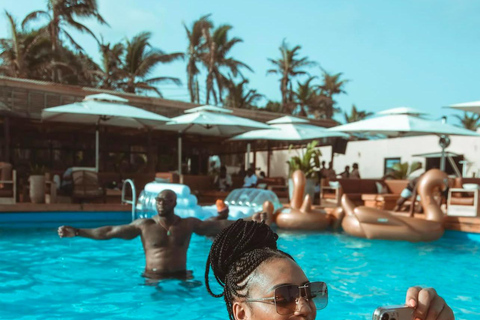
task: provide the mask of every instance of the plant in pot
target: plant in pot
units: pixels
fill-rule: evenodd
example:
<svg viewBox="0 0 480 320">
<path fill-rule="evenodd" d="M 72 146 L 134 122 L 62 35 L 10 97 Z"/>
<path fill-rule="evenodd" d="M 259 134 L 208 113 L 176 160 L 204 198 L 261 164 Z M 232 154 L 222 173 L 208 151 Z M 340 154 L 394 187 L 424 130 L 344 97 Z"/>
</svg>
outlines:
<svg viewBox="0 0 480 320">
<path fill-rule="evenodd" d="M 398 179 L 403 180 L 407 179 L 410 174 L 419 169 L 422 168 L 422 164 L 419 162 L 413 162 L 410 164 L 407 162 L 403 163 L 395 163 L 392 168 L 390 172 L 385 176 L 394 179 Z"/>
<path fill-rule="evenodd" d="M 317 175 L 320 168 L 320 163 L 321 151 L 317 149 L 318 141 L 313 141 L 308 144 L 303 152 L 299 156 L 294 156 L 287 161 L 287 163 L 289 166 L 289 196 L 291 200 L 293 192 L 293 182 L 291 178 L 292 174 L 297 170 L 300 170 L 304 173 L 307 180 L 306 182 L 305 193 L 310 195 L 312 200 L 314 199 L 315 191 L 315 185 L 317 181 Z M 290 150 L 294 147 L 290 145 L 289 150 Z"/>
<path fill-rule="evenodd" d="M 30 165 L 30 169 L 29 184 L 30 186 L 29 195 L 32 203 L 45 203 L 45 177 L 46 167 L 38 164 Z"/>
</svg>

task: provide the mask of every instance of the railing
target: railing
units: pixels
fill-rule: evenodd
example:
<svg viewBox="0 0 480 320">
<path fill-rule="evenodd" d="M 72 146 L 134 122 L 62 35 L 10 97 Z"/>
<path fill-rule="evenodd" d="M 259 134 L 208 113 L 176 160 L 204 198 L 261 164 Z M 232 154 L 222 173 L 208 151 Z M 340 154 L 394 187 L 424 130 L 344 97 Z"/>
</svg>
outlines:
<svg viewBox="0 0 480 320">
<path fill-rule="evenodd" d="M 135 186 L 133 180 L 129 179 L 125 179 L 123 183 L 122 190 L 121 204 L 131 204 L 132 206 L 132 221 L 134 221 L 136 217 L 135 211 L 136 209 L 136 191 Z M 132 198 L 131 200 L 127 199 L 125 199 L 126 189 L 126 185 L 130 185 L 132 192 Z"/>
</svg>

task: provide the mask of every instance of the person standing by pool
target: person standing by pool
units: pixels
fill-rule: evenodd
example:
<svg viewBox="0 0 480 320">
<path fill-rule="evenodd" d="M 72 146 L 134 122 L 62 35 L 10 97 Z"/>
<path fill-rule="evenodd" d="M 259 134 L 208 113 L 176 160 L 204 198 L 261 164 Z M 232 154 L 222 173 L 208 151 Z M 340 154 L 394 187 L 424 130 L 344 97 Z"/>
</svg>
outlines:
<svg viewBox="0 0 480 320">
<path fill-rule="evenodd" d="M 156 198 L 156 206 L 158 214 L 150 218 L 138 219 L 127 225 L 113 226 L 108 226 L 92 229 L 82 229 L 69 226 L 62 226 L 58 228 L 58 234 L 61 238 L 70 237 L 83 237 L 98 240 L 106 240 L 116 238 L 130 240 L 140 236 L 145 254 L 146 264 L 144 276 L 155 279 L 170 278 L 178 278 L 185 279 L 190 277 L 190 273 L 186 269 L 187 253 L 192 233 L 208 236 L 214 236 L 235 221 L 223 220 L 215 220 L 203 221 L 196 218 L 182 218 L 174 214 L 177 197 L 173 190 L 162 190 Z"/>
<path fill-rule="evenodd" d="M 237 220 L 234 224 L 222 231 L 214 240 L 207 261 L 205 275 L 206 290 L 214 297 L 224 297 L 230 320 L 291 319 L 305 319 L 312 320 L 316 318 L 317 310 L 325 308 L 328 302 L 328 292 L 327 285 L 320 281 L 310 281 L 303 271 L 290 255 L 276 248 L 278 236 L 266 224 L 250 221 Z M 406 304 L 415 309 L 414 313 L 415 319 L 430 320 L 454 320 L 453 312 L 443 299 L 432 288 L 410 287 L 406 295 Z M 224 290 L 218 294 L 214 294 L 208 281 L 211 268 L 216 280 Z"/>
</svg>

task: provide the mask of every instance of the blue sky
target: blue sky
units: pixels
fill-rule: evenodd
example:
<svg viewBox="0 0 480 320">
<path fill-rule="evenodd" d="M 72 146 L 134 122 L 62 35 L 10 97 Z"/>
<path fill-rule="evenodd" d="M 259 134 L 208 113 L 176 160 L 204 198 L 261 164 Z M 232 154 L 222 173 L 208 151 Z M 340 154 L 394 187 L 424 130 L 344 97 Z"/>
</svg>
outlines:
<svg viewBox="0 0 480 320">
<path fill-rule="evenodd" d="M 271 66 L 267 58 L 279 58 L 279 47 L 284 37 L 290 45 L 302 45 L 301 55 L 316 61 L 330 73 L 343 72 L 344 78 L 351 80 L 345 87 L 348 94 L 337 97 L 338 105 L 345 110 L 350 110 L 352 104 L 363 110 L 375 112 L 393 107 L 408 106 L 426 110 L 436 119 L 443 115 L 462 114 L 441 107 L 449 104 L 479 100 L 480 48 L 480 1 L 470 0 L 360 0 L 298 0 L 294 2 L 285 0 L 240 1 L 220 0 L 135 0 L 98 0 L 101 13 L 111 27 L 101 26 L 92 20 L 85 23 L 97 34 L 101 34 L 106 41 L 116 42 L 144 31 L 151 31 L 153 35 L 152 44 L 166 52 L 185 51 L 187 43 L 183 22 L 189 25 L 201 16 L 210 13 L 215 25 L 228 24 L 234 26 L 231 35 L 244 39 L 232 51 L 232 56 L 246 63 L 254 69 L 255 73 L 245 72 L 250 81 L 250 86 L 273 100 L 280 100 L 278 76 L 265 74 Z M 179 77 L 183 82 L 181 89 L 171 85 L 160 86 L 165 98 L 187 100 L 185 62 L 178 62 L 157 68 L 152 76 L 162 75 Z M 20 21 L 31 11 L 45 8 L 45 0 L 21 0 L 13 1 L 1 0 L 2 7 L 10 12 Z M 85 35 L 75 35 L 90 55 L 98 60 L 98 49 L 94 41 Z M 8 36 L 6 17 L 0 14 L 0 38 Z M 312 75 L 321 75 L 318 67 L 309 70 Z M 449 122 L 456 123 L 450 116 Z"/>
</svg>

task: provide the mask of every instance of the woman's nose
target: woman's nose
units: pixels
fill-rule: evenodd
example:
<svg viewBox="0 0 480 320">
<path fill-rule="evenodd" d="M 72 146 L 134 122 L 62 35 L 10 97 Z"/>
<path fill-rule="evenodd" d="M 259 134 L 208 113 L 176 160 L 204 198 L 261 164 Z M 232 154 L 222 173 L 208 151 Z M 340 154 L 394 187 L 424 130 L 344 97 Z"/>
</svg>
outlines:
<svg viewBox="0 0 480 320">
<path fill-rule="evenodd" d="M 302 315 L 305 316 L 313 312 L 312 306 L 311 305 L 309 301 L 308 301 L 303 297 L 299 297 L 296 301 L 296 307 L 295 312 L 294 314 L 298 316 Z"/>
</svg>

